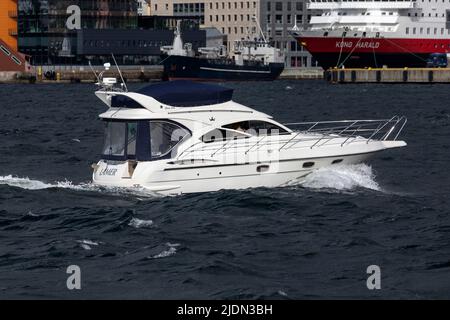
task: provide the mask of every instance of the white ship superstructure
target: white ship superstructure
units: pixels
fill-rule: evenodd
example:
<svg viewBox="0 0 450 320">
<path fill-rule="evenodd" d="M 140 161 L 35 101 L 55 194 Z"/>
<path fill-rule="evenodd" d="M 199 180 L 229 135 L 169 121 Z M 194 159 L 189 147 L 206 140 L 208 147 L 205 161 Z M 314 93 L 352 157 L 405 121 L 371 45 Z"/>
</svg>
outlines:
<svg viewBox="0 0 450 320">
<path fill-rule="evenodd" d="M 424 67 L 428 58 L 432 53 L 440 53 L 445 54 L 450 51 L 450 0 L 394 0 L 390 1 L 358 0 L 353 1 L 309 0 L 308 8 L 322 13 L 312 17 L 310 25 L 305 31 L 294 27 L 293 34 L 296 38 L 314 57 L 323 68 L 338 67 Z"/>
</svg>

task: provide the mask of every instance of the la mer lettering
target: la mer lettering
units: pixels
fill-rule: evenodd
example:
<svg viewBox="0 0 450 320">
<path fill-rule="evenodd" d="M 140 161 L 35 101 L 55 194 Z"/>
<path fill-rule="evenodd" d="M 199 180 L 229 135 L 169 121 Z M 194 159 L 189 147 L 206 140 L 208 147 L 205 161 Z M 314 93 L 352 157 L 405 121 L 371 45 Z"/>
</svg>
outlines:
<svg viewBox="0 0 450 320">
<path fill-rule="evenodd" d="M 99 176 L 115 176 L 118 170 L 119 169 L 109 169 L 107 166 L 106 168 L 101 171 L 100 170 Z"/>
</svg>

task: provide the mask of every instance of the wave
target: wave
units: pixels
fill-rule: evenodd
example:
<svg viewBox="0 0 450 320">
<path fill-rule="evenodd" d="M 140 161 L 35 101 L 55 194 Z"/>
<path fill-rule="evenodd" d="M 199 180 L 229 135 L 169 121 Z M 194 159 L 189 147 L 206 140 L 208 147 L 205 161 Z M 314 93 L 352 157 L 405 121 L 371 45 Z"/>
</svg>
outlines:
<svg viewBox="0 0 450 320">
<path fill-rule="evenodd" d="M 80 245 L 83 249 L 88 250 L 92 250 L 92 246 L 99 246 L 99 243 L 89 240 L 80 240 L 76 241 L 81 244 Z"/>
<path fill-rule="evenodd" d="M 168 250 L 166 250 L 150 258 L 157 259 L 169 257 L 176 254 L 177 250 L 177 246 L 178 247 L 181 245 L 179 244 L 175 244 L 167 243 L 166 245 L 169 247 Z"/>
<path fill-rule="evenodd" d="M 66 180 L 52 183 L 48 183 L 37 180 L 33 180 L 28 178 L 22 178 L 10 175 L 6 176 L 0 176 L 0 185 L 6 185 L 27 190 L 63 189 L 75 190 L 76 191 L 99 192 L 104 192 L 112 194 L 141 196 L 144 197 L 160 197 L 162 196 L 142 188 L 109 187 L 96 185 L 92 183 L 86 183 L 74 184 L 70 181 Z"/>
<path fill-rule="evenodd" d="M 153 221 L 151 220 L 143 220 L 135 218 L 132 218 L 128 225 L 135 228 L 139 229 L 140 228 L 144 228 L 153 226 Z"/>
<path fill-rule="evenodd" d="M 322 168 L 313 172 L 302 180 L 299 184 L 303 187 L 311 189 L 332 189 L 340 191 L 344 191 L 353 190 L 359 188 L 363 188 L 378 191 L 382 191 L 379 185 L 375 180 L 375 175 L 371 167 L 365 164 L 357 164 L 355 165 L 344 165 Z"/>
</svg>

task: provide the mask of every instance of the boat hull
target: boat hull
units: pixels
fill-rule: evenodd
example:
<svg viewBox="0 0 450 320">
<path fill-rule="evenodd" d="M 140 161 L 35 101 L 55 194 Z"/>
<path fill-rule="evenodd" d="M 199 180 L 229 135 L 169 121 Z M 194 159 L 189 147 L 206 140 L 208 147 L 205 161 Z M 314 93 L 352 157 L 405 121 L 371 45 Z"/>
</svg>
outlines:
<svg viewBox="0 0 450 320">
<path fill-rule="evenodd" d="M 164 79 L 168 80 L 173 79 L 200 80 L 231 81 L 272 81 L 277 79 L 284 70 L 284 63 L 271 63 L 268 65 L 250 65 L 238 66 L 231 61 L 227 62 L 224 60 L 212 60 L 194 57 L 174 56 L 163 57 L 164 69 Z"/>
<path fill-rule="evenodd" d="M 317 158 L 288 160 L 276 162 L 259 162 L 250 164 L 216 165 L 205 166 L 167 167 L 146 171 L 143 166 L 134 175 L 139 176 L 145 176 L 149 178 L 144 180 L 134 179 L 113 179 L 107 180 L 99 178 L 98 173 L 105 170 L 105 165 L 100 164 L 93 176 L 94 183 L 103 186 L 133 188 L 142 188 L 150 192 L 166 195 L 177 195 L 187 193 L 210 192 L 233 189 L 235 190 L 264 187 L 269 188 L 280 187 L 301 184 L 305 177 L 318 169 L 331 166 L 357 164 L 368 160 L 375 152 L 371 153 Z M 305 163 L 315 163 L 312 168 L 304 168 Z M 261 166 L 267 169 L 261 172 Z M 109 173 L 113 169 L 109 167 Z M 337 165 L 332 163 L 338 161 Z"/>
<path fill-rule="evenodd" d="M 363 38 L 359 37 L 355 38 L 327 37 L 305 35 L 295 36 L 298 43 L 308 50 L 321 67 L 325 69 L 344 66 L 347 68 L 368 68 L 366 67 L 379 68 L 385 66 L 393 68 L 416 67 L 427 67 L 427 60 L 432 53 L 447 53 L 450 47 L 450 39 L 413 39 L 391 38 Z"/>
</svg>

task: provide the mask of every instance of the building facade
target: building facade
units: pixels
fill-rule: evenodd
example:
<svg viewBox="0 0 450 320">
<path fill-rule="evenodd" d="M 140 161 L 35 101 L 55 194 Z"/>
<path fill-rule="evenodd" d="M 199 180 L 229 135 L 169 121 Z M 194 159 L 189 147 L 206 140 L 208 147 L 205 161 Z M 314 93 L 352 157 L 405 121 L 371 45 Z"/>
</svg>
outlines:
<svg viewBox="0 0 450 320">
<path fill-rule="evenodd" d="M 18 43 L 20 52 L 31 56 L 33 65 L 85 65 L 90 61 L 96 65 L 110 60 L 113 52 L 119 64 L 126 64 L 141 65 L 158 63 L 160 56 L 160 47 L 171 44 L 173 40 L 173 30 L 171 26 L 176 25 L 176 19 L 162 18 L 141 21 L 138 12 L 138 2 L 134 0 L 18 0 Z M 187 41 L 191 42 L 196 47 L 206 45 L 206 32 L 198 30 L 198 22 L 190 20 L 184 24 L 187 28 Z"/>
<path fill-rule="evenodd" d="M 234 41 L 257 34 L 257 28 L 253 18 L 260 10 L 259 5 L 259 1 L 250 0 L 238 1 L 234 0 L 226 1 L 202 0 L 150 0 L 151 15 L 156 15 L 180 17 L 199 17 L 203 28 L 215 28 L 227 36 L 227 46 L 229 50 L 232 49 Z"/>
<path fill-rule="evenodd" d="M 77 58 L 77 35 L 80 31 L 108 29 L 137 29 L 137 5 L 135 0 L 112 1 L 102 0 L 18 0 L 18 21 L 19 51 L 32 57 L 32 63 L 39 65 L 54 64 L 76 64 L 80 62 Z"/>
<path fill-rule="evenodd" d="M 146 16 L 150 15 L 150 0 L 135 0 L 137 1 L 137 5 L 138 15 L 141 16 Z"/>
<path fill-rule="evenodd" d="M 295 26 L 306 27 L 311 17 L 311 13 L 307 9 L 307 0 L 182 0 L 150 0 L 150 11 L 152 15 L 181 17 L 196 16 L 200 17 L 203 28 L 214 27 L 227 36 L 227 46 L 230 51 L 235 40 L 239 40 L 257 34 L 258 27 L 252 17 L 256 16 L 264 33 L 273 44 L 284 51 L 286 55 L 286 66 L 296 68 L 316 66 L 316 62 L 312 58 L 310 54 L 301 47 L 288 32 Z"/>
<path fill-rule="evenodd" d="M 289 32 L 295 25 L 299 28 L 306 28 L 311 19 L 311 11 L 308 11 L 307 4 L 307 0 L 285 0 L 281 1 L 271 0 L 260 0 L 261 4 L 260 19 L 263 28 L 267 33 L 269 37 L 277 48 L 284 50 L 286 54 L 286 66 L 291 68 L 312 67 L 316 67 L 317 63 L 305 49 L 293 38 Z"/>
<path fill-rule="evenodd" d="M 17 51 L 18 47 L 17 42 L 17 0 L 0 0 L 0 38 L 7 46 L 13 50 Z"/>
</svg>

